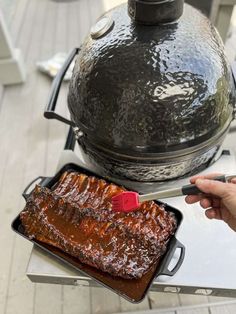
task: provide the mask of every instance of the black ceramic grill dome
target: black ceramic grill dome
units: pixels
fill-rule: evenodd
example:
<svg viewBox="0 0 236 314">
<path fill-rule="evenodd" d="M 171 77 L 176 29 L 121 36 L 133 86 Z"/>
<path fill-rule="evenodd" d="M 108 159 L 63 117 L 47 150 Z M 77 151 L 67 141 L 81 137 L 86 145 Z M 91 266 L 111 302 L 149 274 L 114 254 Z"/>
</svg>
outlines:
<svg viewBox="0 0 236 314">
<path fill-rule="evenodd" d="M 114 22 L 113 28 L 101 38 L 94 39 L 89 35 L 86 39 L 78 56 L 69 89 L 68 102 L 72 119 L 84 134 L 83 140 L 84 148 L 93 146 L 93 150 L 97 150 L 95 160 L 99 151 L 102 155 L 116 159 L 115 164 L 111 163 L 110 168 L 115 167 L 117 162 L 123 159 L 132 163 L 138 163 L 140 157 L 144 163 L 155 164 L 155 158 L 162 157 L 164 163 L 164 157 L 185 155 L 198 150 L 209 149 L 220 143 L 225 135 L 231 121 L 235 99 L 233 81 L 231 71 L 226 59 L 223 46 L 218 34 L 207 18 L 190 6 L 185 4 L 184 13 L 177 22 L 152 26 L 141 25 L 132 21 L 128 14 L 127 5 L 124 4 L 106 13 Z M 99 164 L 105 160 L 96 160 Z"/>
</svg>

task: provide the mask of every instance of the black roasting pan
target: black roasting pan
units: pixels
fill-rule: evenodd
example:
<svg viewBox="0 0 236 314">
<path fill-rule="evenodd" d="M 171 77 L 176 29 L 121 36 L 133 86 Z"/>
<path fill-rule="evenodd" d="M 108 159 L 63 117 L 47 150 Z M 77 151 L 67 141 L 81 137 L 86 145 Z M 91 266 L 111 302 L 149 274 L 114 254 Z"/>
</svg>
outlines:
<svg viewBox="0 0 236 314">
<path fill-rule="evenodd" d="M 154 279 L 160 275 L 173 276 L 179 269 L 183 262 L 185 254 L 185 247 L 177 239 L 175 235 L 170 239 L 166 253 L 159 259 L 141 279 L 125 279 L 113 276 L 82 263 L 77 259 L 54 247 L 38 241 L 37 240 L 28 238 L 24 233 L 24 229 L 20 220 L 20 215 L 18 215 L 12 223 L 12 228 L 15 232 L 39 247 L 49 253 L 54 257 L 58 258 L 67 264 L 71 266 L 80 272 L 90 277 L 97 282 L 133 303 L 137 303 L 142 301 L 146 295 Z M 36 181 L 40 185 L 50 189 L 57 183 L 61 175 L 66 171 L 74 171 L 99 178 L 105 179 L 108 182 L 112 182 L 105 178 L 97 175 L 77 165 L 71 163 L 66 165 L 53 177 L 39 177 L 29 184 L 22 195 L 26 201 L 30 194 L 29 189 L 35 187 Z M 183 218 L 182 213 L 178 210 L 164 203 L 166 210 L 174 213 L 176 217 L 178 226 L 176 232 L 177 232 Z M 169 270 L 168 268 L 173 257 L 177 249 L 180 249 L 180 255 L 177 263 L 173 269 Z M 158 201 L 157 204 L 164 204 Z"/>
</svg>

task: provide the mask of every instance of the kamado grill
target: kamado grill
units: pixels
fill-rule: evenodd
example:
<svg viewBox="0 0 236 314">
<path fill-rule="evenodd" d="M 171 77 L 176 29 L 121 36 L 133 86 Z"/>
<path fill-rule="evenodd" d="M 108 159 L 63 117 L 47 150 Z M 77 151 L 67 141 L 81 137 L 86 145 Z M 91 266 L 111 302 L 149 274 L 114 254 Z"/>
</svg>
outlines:
<svg viewBox="0 0 236 314">
<path fill-rule="evenodd" d="M 44 114 L 46 118 L 59 120 L 71 126 L 58 166 L 58 170 L 70 167 L 78 167 L 131 189 L 144 193 L 168 187 L 180 186 L 188 183 L 190 175 L 201 172 L 236 173 L 236 160 L 232 153 L 223 143 L 234 117 L 236 98 L 233 72 L 226 59 L 223 46 L 217 32 L 207 19 L 195 9 L 179 0 L 168 1 L 130 0 L 128 2 L 111 10 L 99 19 L 81 47 L 73 50 L 54 81 L 48 104 Z M 33 249 L 27 270 L 28 277 L 35 282 L 96 286 L 99 282 L 132 301 L 140 301 L 152 282 L 151 290 L 158 291 L 211 295 L 236 296 L 234 263 L 236 256 L 235 243 L 235 234 L 224 224 L 218 221 L 208 221 L 197 205 L 187 206 L 182 197 L 168 199 L 169 210 L 180 209 L 182 215 L 178 212 L 178 229 L 160 268 L 152 277 L 140 293 L 135 296 L 135 285 L 125 288 L 123 282 L 115 281 L 111 284 L 110 279 L 90 272 L 58 252 L 37 244 Z M 68 106 L 71 116 L 70 120 L 57 114 L 56 105 L 63 77 L 74 58 L 76 58 L 75 66 L 68 93 Z M 57 175 L 53 178 L 41 178 L 40 185 L 51 187 Z M 22 234 L 17 218 L 13 224 L 14 230 Z M 34 180 L 25 191 L 24 196 L 28 197 L 28 191 Z M 52 259 L 50 254 L 56 255 L 60 259 Z M 136 286 L 137 290 L 142 286 Z"/>
<path fill-rule="evenodd" d="M 221 39 L 209 20 L 194 8 L 186 4 L 183 12 L 183 0 L 172 1 L 130 1 L 122 5 L 110 11 L 102 17 L 92 29 L 81 48 L 73 51 L 55 83 L 49 104 L 44 116 L 48 118 L 56 118 L 69 124 L 74 128 L 79 143 L 83 149 L 85 159 L 95 165 L 102 173 L 116 177 L 145 182 L 170 180 L 195 173 L 209 165 L 214 159 L 226 135 L 233 117 L 235 102 L 235 87 L 230 67 L 226 59 Z M 76 61 L 68 95 L 68 105 L 71 115 L 71 122 L 54 113 L 61 80 L 68 66 L 76 55 Z"/>
</svg>

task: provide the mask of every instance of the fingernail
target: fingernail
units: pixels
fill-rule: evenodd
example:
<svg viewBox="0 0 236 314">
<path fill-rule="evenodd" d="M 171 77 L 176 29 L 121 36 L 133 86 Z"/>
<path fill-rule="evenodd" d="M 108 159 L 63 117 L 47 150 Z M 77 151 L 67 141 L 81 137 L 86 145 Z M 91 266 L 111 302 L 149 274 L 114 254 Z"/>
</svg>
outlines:
<svg viewBox="0 0 236 314">
<path fill-rule="evenodd" d="M 208 218 L 210 219 L 214 219 L 216 215 L 215 210 L 211 209 L 209 209 L 205 212 L 208 214 Z"/>
<path fill-rule="evenodd" d="M 196 184 L 201 184 L 205 181 L 202 179 L 197 179 L 196 182 Z"/>
<path fill-rule="evenodd" d="M 186 196 L 185 198 L 185 202 L 188 203 L 189 203 L 189 196 Z"/>
</svg>

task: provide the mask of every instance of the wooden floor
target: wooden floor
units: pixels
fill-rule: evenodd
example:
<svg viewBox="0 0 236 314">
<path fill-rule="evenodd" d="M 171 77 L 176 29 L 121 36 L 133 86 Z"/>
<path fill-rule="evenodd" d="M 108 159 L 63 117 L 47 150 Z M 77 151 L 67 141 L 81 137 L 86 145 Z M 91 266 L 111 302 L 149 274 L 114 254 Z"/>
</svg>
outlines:
<svg viewBox="0 0 236 314">
<path fill-rule="evenodd" d="M 90 26 L 102 12 L 120 1 L 102 0 L 55 1 L 45 0 L 12 0 L 11 13 L 9 20 L 9 27 L 16 46 L 21 49 L 25 58 L 27 67 L 27 80 L 25 84 L 12 87 L 0 88 L 0 247 L 0 314 L 80 314 L 98 313 L 102 314 L 157 309 L 157 313 L 163 309 L 167 309 L 166 313 L 177 314 L 211 314 L 236 313 L 236 305 L 231 303 L 236 301 L 231 299 L 169 294 L 151 293 L 145 301 L 138 305 L 133 305 L 127 302 L 103 288 L 84 288 L 54 285 L 33 284 L 26 278 L 25 271 L 31 249 L 31 244 L 12 233 L 10 226 L 11 222 L 24 205 L 21 192 L 30 180 L 39 175 L 50 175 L 54 173 L 58 158 L 63 147 L 67 130 L 63 124 L 53 121 L 48 121 L 43 118 L 43 112 L 51 84 L 51 80 L 37 71 L 35 65 L 36 61 L 47 59 L 57 52 L 63 51 L 67 52 L 81 43 Z M 60 97 L 59 111 L 66 114 L 65 104 L 66 100 L 67 84 L 64 84 Z M 213 304 L 220 301 L 217 307 Z"/>
</svg>

